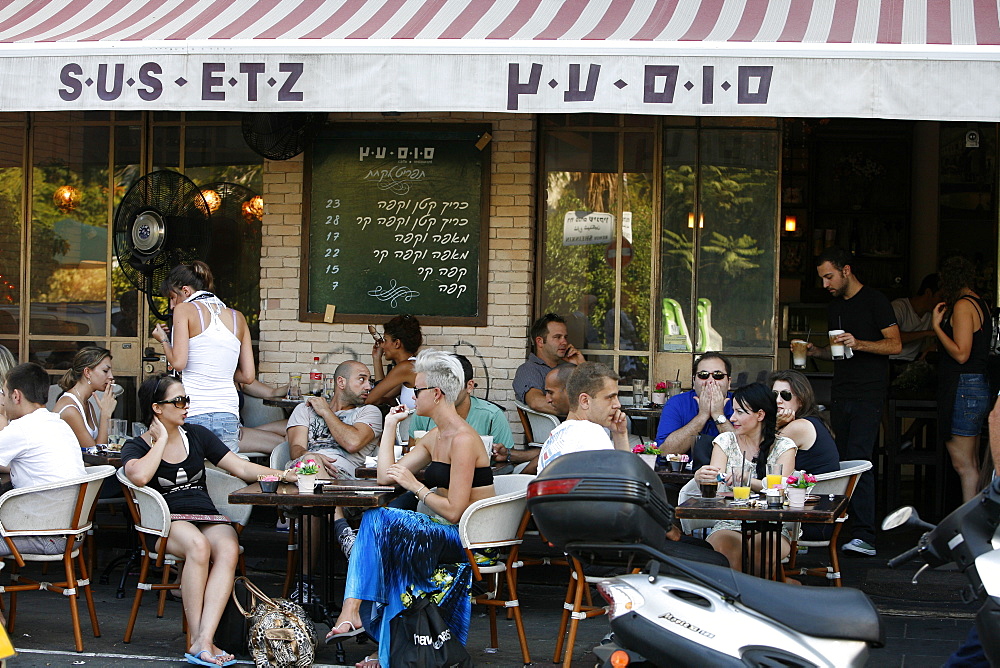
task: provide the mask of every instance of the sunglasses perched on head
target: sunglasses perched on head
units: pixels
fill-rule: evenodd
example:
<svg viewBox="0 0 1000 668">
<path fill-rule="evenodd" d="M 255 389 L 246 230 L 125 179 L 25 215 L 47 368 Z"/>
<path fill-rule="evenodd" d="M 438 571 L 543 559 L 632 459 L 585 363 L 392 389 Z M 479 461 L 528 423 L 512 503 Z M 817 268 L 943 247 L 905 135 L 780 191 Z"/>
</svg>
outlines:
<svg viewBox="0 0 1000 668">
<path fill-rule="evenodd" d="M 164 405 L 165 404 L 172 404 L 179 409 L 184 409 L 188 407 L 190 403 L 190 397 L 186 395 L 178 396 L 171 399 L 154 402 L 156 404 Z"/>
<path fill-rule="evenodd" d="M 774 390 L 773 393 L 776 397 L 779 397 L 785 401 L 790 401 L 793 396 L 792 392 L 788 390 Z"/>
<path fill-rule="evenodd" d="M 722 380 L 730 375 L 722 371 L 717 371 L 711 372 L 702 370 L 704 371 L 697 371 L 696 376 L 700 379 L 705 380 L 711 377 L 716 380 Z"/>
</svg>

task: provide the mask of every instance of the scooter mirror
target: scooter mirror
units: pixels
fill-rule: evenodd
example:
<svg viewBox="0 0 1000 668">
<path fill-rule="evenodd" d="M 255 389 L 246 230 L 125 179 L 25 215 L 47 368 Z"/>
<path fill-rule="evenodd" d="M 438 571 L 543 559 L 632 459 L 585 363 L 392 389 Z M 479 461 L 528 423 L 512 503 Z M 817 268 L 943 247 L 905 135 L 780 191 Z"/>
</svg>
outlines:
<svg viewBox="0 0 1000 668">
<path fill-rule="evenodd" d="M 894 529 L 907 523 L 911 516 L 917 515 L 916 509 L 912 506 L 904 506 L 892 512 L 884 518 L 881 527 L 885 531 Z"/>
<path fill-rule="evenodd" d="M 883 519 L 882 526 L 882 530 L 889 530 L 904 526 L 911 528 L 920 528 L 926 530 L 932 530 L 936 528 L 935 525 L 926 522 L 920 518 L 916 509 L 912 506 L 904 506 L 889 514 Z"/>
</svg>

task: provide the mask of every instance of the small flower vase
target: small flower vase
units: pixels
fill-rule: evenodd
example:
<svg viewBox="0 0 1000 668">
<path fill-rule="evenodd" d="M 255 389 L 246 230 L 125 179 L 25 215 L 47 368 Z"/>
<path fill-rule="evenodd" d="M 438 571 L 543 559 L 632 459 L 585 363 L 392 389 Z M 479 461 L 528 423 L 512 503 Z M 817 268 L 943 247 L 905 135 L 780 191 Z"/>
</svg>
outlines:
<svg viewBox="0 0 1000 668">
<path fill-rule="evenodd" d="M 653 454 L 639 454 L 640 457 L 649 467 L 655 471 L 656 465 L 657 455 Z"/>
<path fill-rule="evenodd" d="M 652 403 L 658 405 L 664 405 L 666 401 L 666 392 L 652 392 L 651 397 Z"/>
<path fill-rule="evenodd" d="M 300 494 L 310 494 L 314 493 L 316 475 L 309 475 L 297 474 L 297 486 Z"/>
<path fill-rule="evenodd" d="M 789 507 L 796 508 L 804 507 L 806 498 L 808 492 L 808 488 L 792 487 L 785 487 L 785 493 Z"/>
</svg>

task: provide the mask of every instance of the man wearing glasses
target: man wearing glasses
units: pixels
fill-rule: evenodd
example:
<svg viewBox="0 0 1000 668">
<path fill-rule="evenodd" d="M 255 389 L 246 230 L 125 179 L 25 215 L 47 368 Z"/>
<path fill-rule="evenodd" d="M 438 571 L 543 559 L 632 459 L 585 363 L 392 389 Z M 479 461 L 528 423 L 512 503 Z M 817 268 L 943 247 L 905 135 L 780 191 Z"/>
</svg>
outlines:
<svg viewBox="0 0 1000 668">
<path fill-rule="evenodd" d="M 46 408 L 50 379 L 42 367 L 34 363 L 23 363 L 11 369 L 0 392 L 0 407 L 10 423 L 0 431 L 0 470 L 9 471 L 14 489 L 61 482 L 86 475 L 78 440 L 69 425 Z M 65 547 L 65 537 L 47 536 L 17 538 L 13 540 L 22 551 L 47 554 L 61 554 Z M 5 541 L 0 540 L 0 555 L 10 555 L 10 550 Z"/>
<path fill-rule="evenodd" d="M 664 453 L 681 454 L 690 451 L 697 437 L 704 436 L 713 439 L 722 431 L 733 431 L 729 418 L 733 412 L 729 393 L 731 374 L 731 362 L 720 353 L 709 351 L 697 358 L 693 368 L 693 390 L 676 395 L 665 404 L 660 417 L 656 439 Z"/>
</svg>

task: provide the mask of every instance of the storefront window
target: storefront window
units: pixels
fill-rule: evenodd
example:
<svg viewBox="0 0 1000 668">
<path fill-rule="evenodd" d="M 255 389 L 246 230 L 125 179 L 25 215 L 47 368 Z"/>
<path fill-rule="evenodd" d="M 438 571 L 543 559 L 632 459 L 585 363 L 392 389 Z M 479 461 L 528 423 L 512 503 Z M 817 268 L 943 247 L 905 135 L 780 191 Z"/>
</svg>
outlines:
<svg viewBox="0 0 1000 668">
<path fill-rule="evenodd" d="M 78 341 L 96 342 L 107 335 L 106 318 L 109 206 L 109 154 L 110 134 L 108 125 L 92 126 L 60 123 L 36 125 L 33 139 L 33 171 L 31 213 L 31 256 L 30 279 L 31 313 L 28 331 L 34 335 L 75 337 L 65 344 L 74 350 Z"/>
<path fill-rule="evenodd" d="M 773 355 L 773 341 L 778 165 L 778 133 L 743 130 L 664 130 L 663 205 L 661 236 L 661 324 L 660 351 L 688 351 L 723 350 L 732 354 Z"/>
<path fill-rule="evenodd" d="M 653 214 L 653 135 L 649 133 L 598 132 L 561 130 L 548 133 L 545 146 L 547 190 L 545 241 L 542 274 L 541 312 L 555 312 L 565 316 L 571 342 L 593 361 L 600 361 L 618 369 L 626 383 L 629 378 L 648 376 L 650 257 Z"/>
<path fill-rule="evenodd" d="M 14 119 L 11 125 L 0 124 L 0 345 L 7 347 L 16 357 L 18 353 L 18 337 L 20 321 L 21 283 L 21 257 L 20 253 L 23 217 L 23 162 L 25 129 L 23 123 Z M 4 123 L 6 115 L 0 115 L 0 123 Z M 9 116 L 23 116 L 15 113 Z"/>
<path fill-rule="evenodd" d="M 216 279 L 216 291 L 225 302 L 246 316 L 253 338 L 258 338 L 259 326 L 260 294 L 259 284 L 262 231 L 261 217 L 245 210 L 242 204 L 263 191 L 263 159 L 249 148 L 243 138 L 238 118 L 231 115 L 186 113 L 183 120 L 188 124 L 181 126 L 172 124 L 154 125 L 153 160 L 156 169 L 178 170 L 201 187 L 215 191 L 222 199 L 218 208 L 214 208 L 209 251 L 204 259 L 210 266 Z"/>
<path fill-rule="evenodd" d="M 779 133 L 774 122 L 735 125 L 718 118 L 707 128 L 697 119 L 655 119 L 648 122 L 626 119 L 599 127 L 589 118 L 566 117 L 543 121 L 543 159 L 546 194 L 545 224 L 539 261 L 541 286 L 538 313 L 555 312 L 567 317 L 570 340 L 592 360 L 605 362 L 617 369 L 626 385 L 631 378 L 651 378 L 651 361 L 658 352 L 692 354 L 707 350 L 721 350 L 738 358 L 743 382 L 755 380 L 773 366 L 774 347 Z M 676 360 L 663 366 L 674 370 L 688 365 Z"/>
</svg>

